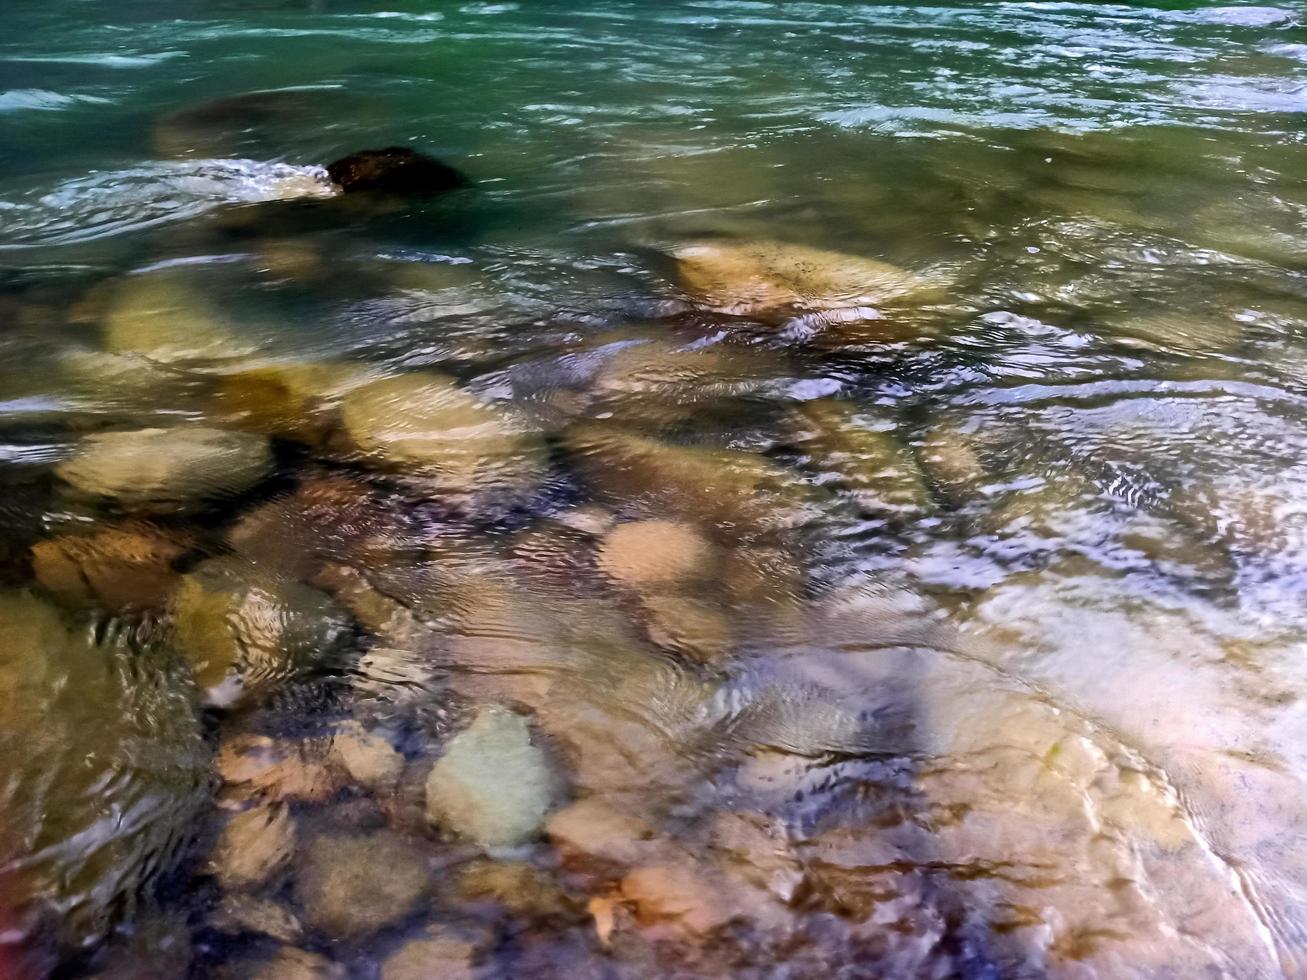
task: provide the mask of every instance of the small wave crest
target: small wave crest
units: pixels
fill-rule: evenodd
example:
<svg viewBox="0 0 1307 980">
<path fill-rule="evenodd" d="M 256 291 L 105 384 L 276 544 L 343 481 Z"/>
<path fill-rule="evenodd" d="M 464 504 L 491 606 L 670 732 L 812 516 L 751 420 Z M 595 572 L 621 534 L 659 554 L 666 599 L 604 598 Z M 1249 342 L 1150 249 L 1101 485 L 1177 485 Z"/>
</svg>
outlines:
<svg viewBox="0 0 1307 980">
<path fill-rule="evenodd" d="M 244 159 L 210 159 L 206 160 L 150 162 L 125 170 L 98 172 L 64 182 L 52 190 L 34 191 L 26 197 L 0 203 L 6 218 L 0 250 L 78 243 L 190 218 L 223 205 L 306 198 L 326 198 L 335 193 L 324 168 Z"/>
</svg>

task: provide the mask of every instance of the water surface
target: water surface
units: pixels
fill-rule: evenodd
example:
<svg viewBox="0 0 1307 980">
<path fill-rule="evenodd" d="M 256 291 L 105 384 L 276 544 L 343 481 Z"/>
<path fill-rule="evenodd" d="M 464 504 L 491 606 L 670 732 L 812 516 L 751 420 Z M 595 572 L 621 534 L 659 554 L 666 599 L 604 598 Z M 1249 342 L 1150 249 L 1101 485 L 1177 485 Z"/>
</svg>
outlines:
<svg viewBox="0 0 1307 980">
<path fill-rule="evenodd" d="M 1307 713 L 1307 495 L 1307 194 L 1302 183 L 1303 7 L 1187 3 L 488 2 L 56 0 L 7 12 L 0 67 L 0 975 L 128 977 L 692 976 L 1275 977 L 1307 971 Z M 357 148 L 409 144 L 462 168 L 475 185 L 428 201 L 331 197 L 319 167 Z"/>
</svg>

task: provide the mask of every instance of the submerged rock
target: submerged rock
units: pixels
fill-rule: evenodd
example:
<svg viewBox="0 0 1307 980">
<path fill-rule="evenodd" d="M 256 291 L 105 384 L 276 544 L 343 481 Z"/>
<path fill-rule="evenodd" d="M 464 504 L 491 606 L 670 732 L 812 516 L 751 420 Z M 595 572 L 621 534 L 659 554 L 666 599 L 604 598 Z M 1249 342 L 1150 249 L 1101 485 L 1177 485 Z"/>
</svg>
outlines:
<svg viewBox="0 0 1307 980">
<path fill-rule="evenodd" d="M 443 757 L 434 765 L 427 782 L 427 814 L 432 823 L 486 847 L 510 847 L 528 842 L 539 832 L 545 817 L 562 796 L 562 786 L 543 749 L 532 743 L 526 718 L 500 707 L 484 707 L 469 727 L 451 740 Z"/>
<path fill-rule="evenodd" d="M 224 828 L 211 858 L 211 865 L 216 876 L 225 889 L 232 891 L 259 888 L 287 867 L 294 853 L 297 835 L 295 824 L 284 805 L 255 806 L 235 815 Z"/>
<path fill-rule="evenodd" d="M 425 854 L 390 831 L 362 837 L 330 834 L 318 837 L 308 844 L 295 883 L 295 896 L 302 909 L 305 922 L 325 936 L 336 939 L 360 938 L 397 924 L 416 912 L 431 888 Z"/>
<path fill-rule="evenodd" d="M 408 196 L 430 196 L 464 186 L 467 182 L 463 175 L 453 168 L 407 147 L 395 146 L 383 149 L 359 151 L 330 163 L 327 167 L 328 176 L 346 193 L 367 192 Z"/>
<path fill-rule="evenodd" d="M 912 272 L 875 260 L 783 242 L 720 240 L 685 244 L 672 250 L 682 285 L 699 304 L 725 314 L 765 318 L 793 316 L 814 311 L 872 308 L 926 291 L 933 284 Z"/>
<path fill-rule="evenodd" d="M 930 499 L 921 470 L 914 455 L 892 432 L 870 428 L 859 419 L 846 402 L 822 400 L 805 404 L 796 412 L 799 445 L 808 455 L 810 465 L 852 497 L 868 513 L 909 516 L 921 513 L 929 507 Z"/>
<path fill-rule="evenodd" d="M 598 562 L 600 568 L 621 584 L 633 587 L 685 584 L 714 578 L 719 561 L 715 547 L 692 526 L 671 521 L 651 520 L 616 525 L 605 537 L 599 551 Z"/>
<path fill-rule="evenodd" d="M 119 633 L 99 637 L 86 625 L 75 626 L 51 605 L 28 594 L 0 594 L 0 818 L 0 884 L 7 929 L 31 934 L 46 926 L 63 944 L 80 945 L 102 938 L 118 917 L 131 912 L 144 885 L 176 866 L 207 795 L 209 759 L 186 670 L 168 650 L 133 646 Z"/>
<path fill-rule="evenodd" d="M 483 942 L 446 927 L 430 927 L 421 937 L 409 941 L 388 957 L 381 966 L 381 980 L 471 980 L 475 976 L 474 959 Z"/>
<path fill-rule="evenodd" d="M 345 774 L 328 760 L 329 745 L 325 739 L 285 740 L 262 735 L 240 733 L 228 736 L 220 743 L 215 762 L 217 772 L 226 785 L 228 794 L 240 799 L 250 798 L 268 802 L 293 801 L 320 803 L 330 798 L 345 785 Z"/>
<path fill-rule="evenodd" d="M 68 535 L 39 542 L 32 547 L 32 571 L 41 586 L 63 602 L 74 606 L 97 607 L 113 612 L 156 608 L 165 604 L 179 577 L 173 565 L 196 545 L 194 538 L 183 532 L 172 532 L 147 523 L 125 523 L 85 535 Z"/>
<path fill-rule="evenodd" d="M 212 407 L 224 423 L 247 430 L 318 446 L 325 441 L 334 421 L 332 409 L 346 392 L 372 379 L 366 369 L 353 364 L 330 362 L 272 362 L 221 376 L 218 381 Z"/>
<path fill-rule="evenodd" d="M 95 434 L 84 438 L 71 458 L 58 466 L 56 473 L 68 484 L 85 495 L 107 498 L 123 510 L 160 514 L 183 513 L 197 510 L 207 503 L 243 493 L 265 478 L 273 469 L 273 457 L 266 439 L 257 435 L 196 426 L 170 429 L 145 429 Z"/>
<path fill-rule="evenodd" d="M 588 424 L 573 427 L 564 437 L 572 462 L 596 491 L 616 505 L 645 497 L 683 520 L 714 525 L 723 532 L 746 535 L 793 526 L 808 519 L 810 496 L 797 475 L 786 471 L 759 455 L 739 450 L 674 445 L 609 427 Z"/>
<path fill-rule="evenodd" d="M 252 980 L 343 980 L 347 975 L 345 968 L 316 953 L 294 947 L 288 946 L 282 948 L 277 954 L 245 975 Z"/>
<path fill-rule="evenodd" d="M 104 343 L 108 351 L 118 354 L 136 354 L 164 364 L 192 361 L 204 361 L 250 354 L 252 345 L 238 338 L 234 321 L 219 309 L 195 280 L 183 272 L 169 269 L 129 277 L 122 282 L 107 305 L 103 320 Z"/>
<path fill-rule="evenodd" d="M 466 392 L 451 379 L 435 373 L 413 373 L 376 381 L 353 390 L 344 397 L 342 411 L 344 424 L 351 441 L 369 458 L 383 465 L 433 478 L 443 490 L 465 492 L 498 484 L 515 484 L 543 468 L 543 446 L 501 411 Z"/>
<path fill-rule="evenodd" d="M 265 935 L 285 943 L 297 943 L 303 938 L 304 932 L 303 926 L 296 915 L 279 902 L 246 894 L 236 894 L 225 896 L 211 919 L 212 926 L 219 931 L 230 934 L 252 933 Z"/>
<path fill-rule="evenodd" d="M 259 698 L 293 676 L 328 662 L 342 649 L 349 636 L 349 623 L 343 611 L 326 595 L 300 583 L 269 574 L 233 559 L 212 559 L 184 577 L 172 604 L 179 647 L 190 661 L 207 702 L 221 707 Z"/>
<path fill-rule="evenodd" d="M 394 789 L 398 783 L 404 767 L 404 757 L 381 735 L 364 730 L 361 725 L 354 723 L 345 727 L 333 737 L 331 752 L 331 759 L 345 771 L 356 784 L 377 793 L 385 793 Z"/>
</svg>

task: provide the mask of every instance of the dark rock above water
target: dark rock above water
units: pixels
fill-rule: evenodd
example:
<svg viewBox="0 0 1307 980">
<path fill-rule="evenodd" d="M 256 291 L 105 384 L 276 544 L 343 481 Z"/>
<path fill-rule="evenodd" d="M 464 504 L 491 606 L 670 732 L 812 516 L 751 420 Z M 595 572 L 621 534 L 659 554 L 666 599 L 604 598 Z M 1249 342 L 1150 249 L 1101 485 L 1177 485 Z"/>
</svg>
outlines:
<svg viewBox="0 0 1307 980">
<path fill-rule="evenodd" d="M 369 192 L 410 196 L 427 196 L 462 187 L 467 183 L 466 178 L 457 170 L 409 148 L 396 146 L 377 150 L 362 150 L 328 164 L 327 171 L 332 181 L 346 193 Z"/>
</svg>

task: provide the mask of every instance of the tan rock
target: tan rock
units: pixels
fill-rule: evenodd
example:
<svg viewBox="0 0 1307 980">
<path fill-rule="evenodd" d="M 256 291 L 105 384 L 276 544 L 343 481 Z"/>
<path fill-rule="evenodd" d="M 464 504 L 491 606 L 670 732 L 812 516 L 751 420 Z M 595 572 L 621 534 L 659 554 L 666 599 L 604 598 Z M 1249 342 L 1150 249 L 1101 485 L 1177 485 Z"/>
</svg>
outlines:
<svg viewBox="0 0 1307 980">
<path fill-rule="evenodd" d="M 443 927 L 433 927 L 420 937 L 406 943 L 384 961 L 381 968 L 381 980 L 472 980 L 476 974 L 474 965 L 480 942 Z"/>
<path fill-rule="evenodd" d="M 701 936 L 710 933 L 732 920 L 737 914 L 734 902 L 724 896 L 720 885 L 710 876 L 687 864 L 661 864 L 647 866 L 631 872 L 621 881 L 621 893 L 624 899 L 633 906 L 638 919 L 645 924 L 672 921 L 692 935 Z"/>
<path fill-rule="evenodd" d="M 134 609 L 152 609 L 164 605 L 179 578 L 172 565 L 195 546 L 195 538 L 183 532 L 170 532 L 149 524 L 128 523 L 114 526 L 85 535 L 70 535 L 38 542 L 32 549 L 33 573 L 42 587 L 65 603 L 78 606 L 94 606 L 116 612 Z"/>
<path fill-rule="evenodd" d="M 361 725 L 351 724 L 336 734 L 332 741 L 331 758 L 346 771 L 355 783 L 378 794 L 388 793 L 396 787 L 404 768 L 404 758 L 383 736 L 364 730 Z"/>
<path fill-rule="evenodd" d="M 553 918 L 577 918 L 580 904 L 570 896 L 548 875 L 526 862 L 483 860 L 465 866 L 458 875 L 457 890 L 462 901 L 473 903 L 492 902 L 511 915 L 531 921 Z"/>
<path fill-rule="evenodd" d="M 923 468 L 935 485 L 954 499 L 961 500 L 978 494 L 989 479 L 989 475 L 974 441 L 953 425 L 941 424 L 932 427 L 918 451 Z"/>
<path fill-rule="evenodd" d="M 732 644 L 732 627 L 730 619 L 722 610 L 699 599 L 676 595 L 653 595 L 642 598 L 641 607 L 650 641 L 662 647 L 676 651 L 703 663 L 720 664 L 728 657 Z"/>
<path fill-rule="evenodd" d="M 783 242 L 719 240 L 685 244 L 673 250 L 682 286 L 697 302 L 713 310 L 739 316 L 767 317 L 812 311 L 875 307 L 927 291 L 931 284 L 920 276 L 880 261 Z"/>
<path fill-rule="evenodd" d="M 334 422 L 331 410 L 349 390 L 367 383 L 372 375 L 356 364 L 331 362 L 271 362 L 218 377 L 212 405 L 212 412 L 227 425 L 319 446 L 323 444 Z"/>
<path fill-rule="evenodd" d="M 462 492 L 519 481 L 541 471 L 543 464 L 542 446 L 528 432 L 496 408 L 467 393 L 451 379 L 435 373 L 413 373 L 371 382 L 346 393 L 342 403 L 342 417 L 350 439 L 365 456 L 387 466 L 431 477 L 444 489 Z"/>
<path fill-rule="evenodd" d="M 273 469 L 273 458 L 266 439 L 257 435 L 196 426 L 100 433 L 83 438 L 70 458 L 58 466 L 55 472 L 68 484 L 85 495 L 108 498 L 124 510 L 162 514 L 188 512 L 244 492 L 265 478 Z"/>
<path fill-rule="evenodd" d="M 343 787 L 343 774 L 327 760 L 328 746 L 324 740 L 292 741 L 251 734 L 235 734 L 220 741 L 215 763 L 219 776 L 239 797 L 260 798 L 271 802 L 291 800 L 322 803 Z"/>
<path fill-rule="evenodd" d="M 545 833 L 553 845 L 571 862 L 591 860 L 629 866 L 639 862 L 647 857 L 655 830 L 639 817 L 611 806 L 600 797 L 592 796 L 576 802 L 553 813 L 545 825 Z"/>
<path fill-rule="evenodd" d="M 598 556 L 599 567 L 619 582 L 632 587 L 680 584 L 714 578 L 717 570 L 718 558 L 714 546 L 692 526 L 672 521 L 650 520 L 616 525 L 604 538 Z"/>
<path fill-rule="evenodd" d="M 224 828 L 210 861 L 214 873 L 224 888 L 230 891 L 256 889 L 266 884 L 287 867 L 294 853 L 297 837 L 296 827 L 284 805 L 265 805 L 252 808 L 235 815 Z"/>
<path fill-rule="evenodd" d="M 288 946 L 282 948 L 277 954 L 257 967 L 248 975 L 251 980 L 344 980 L 346 972 L 343 966 L 334 963 L 323 956 L 298 948 Z"/>
<path fill-rule="evenodd" d="M 303 859 L 296 875 L 294 892 L 307 924 L 329 938 L 346 939 L 362 937 L 399 923 L 415 913 L 429 893 L 430 885 L 426 855 L 402 838 L 387 831 L 367 836 L 322 835 L 309 842 L 303 850 Z"/>
<path fill-rule="evenodd" d="M 276 901 L 247 894 L 237 894 L 225 895 L 211 919 L 213 927 L 219 931 L 229 934 L 255 933 L 265 935 L 284 943 L 295 944 L 303 940 L 304 928 L 296 915 L 283 905 Z"/>
<path fill-rule="evenodd" d="M 682 520 L 713 525 L 724 533 L 752 533 L 795 525 L 810 517 L 810 494 L 796 475 L 780 468 L 759 455 L 737 450 L 673 445 L 604 426 L 587 424 L 572 427 L 564 439 L 572 461 L 595 491 L 617 505 L 646 497 Z"/>
</svg>

